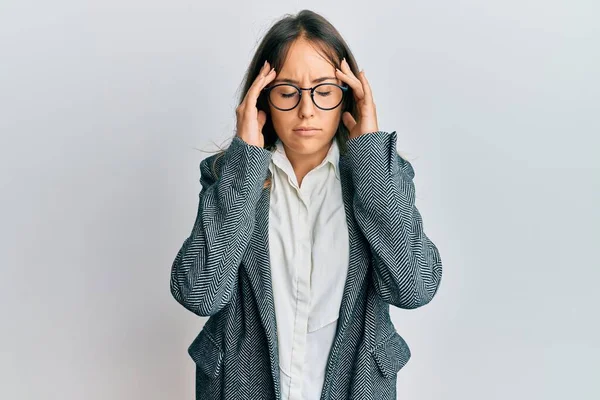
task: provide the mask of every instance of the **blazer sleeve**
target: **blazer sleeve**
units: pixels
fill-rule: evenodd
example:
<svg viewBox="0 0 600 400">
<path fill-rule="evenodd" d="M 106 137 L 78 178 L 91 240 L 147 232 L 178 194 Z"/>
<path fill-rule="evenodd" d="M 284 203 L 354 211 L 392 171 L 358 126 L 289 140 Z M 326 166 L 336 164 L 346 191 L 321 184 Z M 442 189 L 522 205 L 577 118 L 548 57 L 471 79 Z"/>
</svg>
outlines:
<svg viewBox="0 0 600 400">
<path fill-rule="evenodd" d="M 354 187 L 353 206 L 355 218 L 371 249 L 373 267 L 371 277 L 374 288 L 384 301 L 401 308 L 412 309 L 425 305 L 433 298 L 440 284 L 442 273 L 441 257 L 437 248 L 424 232 L 422 218 L 415 205 L 414 171 L 412 165 L 398 154 L 396 147 L 396 131 L 390 133 L 380 131 L 361 135 L 348 141 L 348 158 Z"/>
<path fill-rule="evenodd" d="M 174 260 L 171 270 L 170 287 L 173 297 L 187 309 L 200 316 L 211 316 L 218 312 L 229 302 L 237 281 L 239 265 L 254 229 L 256 206 L 262 191 L 272 153 L 264 148 L 248 144 L 236 135 L 217 164 L 220 171 L 218 178 L 213 172 L 214 155 L 209 157 L 200 162 L 200 179 L 201 187 L 197 215 L 191 233 L 183 243 Z"/>
</svg>

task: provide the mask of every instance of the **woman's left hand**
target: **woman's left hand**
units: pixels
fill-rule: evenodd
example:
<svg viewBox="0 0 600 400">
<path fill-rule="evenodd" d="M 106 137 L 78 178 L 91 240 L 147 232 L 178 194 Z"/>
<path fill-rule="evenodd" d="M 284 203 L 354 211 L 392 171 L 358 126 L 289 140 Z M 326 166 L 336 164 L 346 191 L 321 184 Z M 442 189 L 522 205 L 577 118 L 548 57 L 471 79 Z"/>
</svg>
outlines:
<svg viewBox="0 0 600 400">
<path fill-rule="evenodd" d="M 336 69 L 336 74 L 338 78 L 349 85 L 353 91 L 359 114 L 357 122 L 353 117 L 350 112 L 344 112 L 342 116 L 343 122 L 349 131 L 349 139 L 354 138 L 366 133 L 376 132 L 379 130 L 377 121 L 376 108 L 373 100 L 371 88 L 363 71 L 360 72 L 358 78 L 354 75 L 348 63 L 343 59 L 341 65 L 342 70 Z"/>
</svg>

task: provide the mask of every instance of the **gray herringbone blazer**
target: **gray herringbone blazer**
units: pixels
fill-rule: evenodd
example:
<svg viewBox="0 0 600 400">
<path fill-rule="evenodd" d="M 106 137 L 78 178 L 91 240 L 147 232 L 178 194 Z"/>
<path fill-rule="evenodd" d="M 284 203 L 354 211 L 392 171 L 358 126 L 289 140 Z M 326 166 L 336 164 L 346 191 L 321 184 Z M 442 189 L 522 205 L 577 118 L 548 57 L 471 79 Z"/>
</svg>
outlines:
<svg viewBox="0 0 600 400">
<path fill-rule="evenodd" d="M 197 217 L 190 235 L 183 243 L 172 265 L 170 288 L 175 300 L 197 315 L 210 317 L 187 351 L 196 364 L 196 399 L 215 400 L 281 399 L 280 389 L 276 322 L 269 260 L 268 225 L 270 189 L 263 187 L 272 153 L 235 137 L 222 157 L 211 156 L 200 162 L 201 184 Z M 410 163 L 396 152 L 396 133 L 379 131 L 362 135 L 347 142 L 347 151 L 340 155 L 339 164 L 349 237 L 350 250 L 348 270 L 335 336 L 328 360 L 321 400 L 396 400 L 396 374 L 409 360 L 411 353 L 405 341 L 396 331 L 389 315 L 389 304 L 409 310 L 425 305 L 435 296 L 441 280 L 442 266 L 438 250 L 424 232 L 421 216 L 415 205 L 414 171 Z"/>
</svg>

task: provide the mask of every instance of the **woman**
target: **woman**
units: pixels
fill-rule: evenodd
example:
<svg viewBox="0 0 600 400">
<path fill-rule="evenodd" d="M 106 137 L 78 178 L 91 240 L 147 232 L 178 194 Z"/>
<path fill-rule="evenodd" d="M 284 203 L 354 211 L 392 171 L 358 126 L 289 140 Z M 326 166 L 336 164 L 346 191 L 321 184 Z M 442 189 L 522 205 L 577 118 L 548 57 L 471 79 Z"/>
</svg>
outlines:
<svg viewBox="0 0 600 400">
<path fill-rule="evenodd" d="M 442 273 L 440 253 L 423 231 L 422 219 L 415 205 L 414 170 L 396 151 L 396 132 L 379 132 L 373 96 L 364 71 L 359 73 L 354 57 L 336 29 L 320 15 L 306 10 L 278 21 L 264 37 L 250 65 L 237 111 L 237 132 L 227 149 L 200 162 L 201 187 L 197 217 L 190 236 L 185 240 L 172 265 L 171 292 L 178 302 L 197 315 L 210 317 L 187 351 L 196 363 L 196 397 L 203 400 L 272 399 L 396 399 L 396 376 L 412 353 L 390 320 L 389 305 L 410 309 L 429 303 L 439 287 Z"/>
</svg>

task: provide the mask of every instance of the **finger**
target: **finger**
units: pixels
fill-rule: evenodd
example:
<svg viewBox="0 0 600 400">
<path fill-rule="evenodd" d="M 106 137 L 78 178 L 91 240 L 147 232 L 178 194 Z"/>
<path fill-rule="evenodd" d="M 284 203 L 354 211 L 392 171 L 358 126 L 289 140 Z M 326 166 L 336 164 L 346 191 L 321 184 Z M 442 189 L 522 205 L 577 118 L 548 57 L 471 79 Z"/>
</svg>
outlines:
<svg viewBox="0 0 600 400">
<path fill-rule="evenodd" d="M 348 131 L 352 131 L 352 130 L 357 123 L 353 117 L 349 112 L 344 112 L 342 116 L 342 119 L 344 124 L 348 129 Z"/>
<path fill-rule="evenodd" d="M 336 69 L 336 73 L 340 80 L 341 80 L 345 82 L 352 88 L 354 95 L 357 100 L 361 100 L 364 96 L 364 93 L 361 82 L 358 80 L 353 79 L 338 69 Z"/>
<path fill-rule="evenodd" d="M 270 82 L 273 80 L 276 75 L 276 73 L 273 68 L 269 70 L 270 66 L 268 62 L 267 62 L 266 66 L 262 69 L 258 75 L 249 89 L 247 95 L 247 97 L 252 99 L 254 103 L 260 94 L 261 90 Z"/>
<path fill-rule="evenodd" d="M 260 131 L 262 132 L 262 130 L 266 122 L 267 117 L 265 111 L 261 110 L 259 110 L 257 115 L 257 119 L 259 130 Z"/>
<path fill-rule="evenodd" d="M 346 82 L 353 90 L 357 99 L 362 99 L 364 96 L 364 91 L 362 87 L 362 84 L 360 80 L 356 78 L 345 59 L 341 62 L 341 70 L 336 68 L 336 71 L 342 80 Z"/>
<path fill-rule="evenodd" d="M 356 77 L 350 68 L 350 67 L 346 61 L 347 60 L 343 60 L 340 66 L 340 69 L 337 69 L 337 71 L 340 71 L 346 82 L 354 89 L 358 87 L 358 91 L 361 95 L 363 93 L 360 81 Z"/>
<path fill-rule="evenodd" d="M 259 71 L 258 75 L 257 75 L 252 84 L 248 89 L 244 98 L 244 99 L 240 105 L 241 106 L 243 106 L 244 110 L 247 103 L 255 104 L 251 101 L 253 97 L 253 93 L 256 92 L 256 89 L 258 82 L 262 80 L 267 68 L 269 63 L 265 59 L 265 62 Z"/>
<path fill-rule="evenodd" d="M 265 81 L 267 76 L 272 75 L 273 69 L 266 69 L 269 68 L 268 62 L 267 64 L 259 73 L 250 87 L 248 91 L 248 96 L 253 98 L 257 98 L 261 91 L 266 85 Z"/>
<path fill-rule="evenodd" d="M 354 75 L 354 74 L 350 66 L 345 58 L 344 58 L 341 63 L 341 68 L 340 68 L 342 72 L 351 78 L 357 81 L 359 81 L 358 77 Z"/>
<path fill-rule="evenodd" d="M 363 88 L 365 93 L 365 98 L 364 96 L 365 104 L 366 104 L 370 105 L 374 103 L 371 86 L 370 85 L 366 77 L 364 70 L 359 73 L 359 78 L 362 83 Z"/>
</svg>

